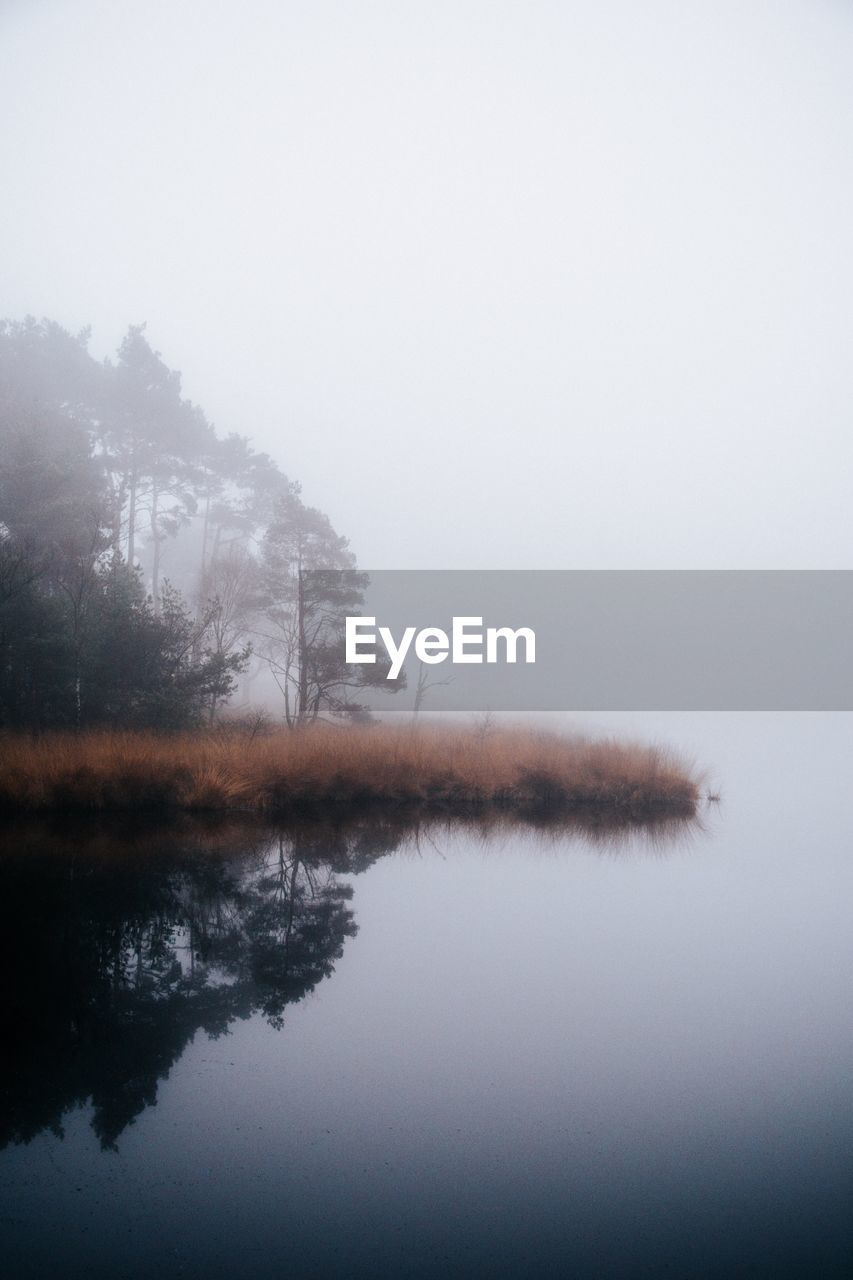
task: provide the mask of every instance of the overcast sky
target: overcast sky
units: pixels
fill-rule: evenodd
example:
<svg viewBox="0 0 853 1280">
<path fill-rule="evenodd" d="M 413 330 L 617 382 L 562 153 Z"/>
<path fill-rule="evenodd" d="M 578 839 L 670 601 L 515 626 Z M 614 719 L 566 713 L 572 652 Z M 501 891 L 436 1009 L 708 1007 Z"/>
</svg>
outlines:
<svg viewBox="0 0 853 1280">
<path fill-rule="evenodd" d="M 844 0 L 428 0 L 232 0 L 0 0 L 1 172 L 0 315 L 47 315 L 73 330 L 91 324 L 93 354 L 113 352 L 129 322 L 147 321 L 149 337 L 220 430 L 246 433 L 303 484 L 306 500 L 325 509 L 366 567 L 853 567 L 850 511 L 853 395 L 853 4 Z"/>
</svg>

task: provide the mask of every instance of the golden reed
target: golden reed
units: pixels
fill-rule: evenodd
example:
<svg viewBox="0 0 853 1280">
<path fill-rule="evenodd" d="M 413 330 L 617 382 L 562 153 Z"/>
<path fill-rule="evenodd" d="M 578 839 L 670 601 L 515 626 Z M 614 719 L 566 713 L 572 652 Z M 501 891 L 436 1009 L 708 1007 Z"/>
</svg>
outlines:
<svg viewBox="0 0 853 1280">
<path fill-rule="evenodd" d="M 660 746 L 566 737 L 517 726 L 483 730 L 430 724 L 414 728 L 380 724 L 342 728 L 319 725 L 257 736 L 234 730 L 168 736 L 135 732 L 105 731 L 0 736 L 0 808 L 8 813 L 145 811 L 244 812 L 272 815 L 311 813 L 356 813 L 364 809 L 452 816 L 502 811 L 531 817 L 588 812 L 640 820 L 657 816 L 692 817 L 701 795 L 696 772 Z"/>
</svg>

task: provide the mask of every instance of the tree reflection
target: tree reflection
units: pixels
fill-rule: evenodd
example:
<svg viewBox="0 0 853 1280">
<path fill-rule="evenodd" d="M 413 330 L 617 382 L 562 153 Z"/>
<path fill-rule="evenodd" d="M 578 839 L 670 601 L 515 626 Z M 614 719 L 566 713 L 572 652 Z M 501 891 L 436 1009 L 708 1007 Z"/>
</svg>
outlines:
<svg viewBox="0 0 853 1280">
<path fill-rule="evenodd" d="M 398 843 L 394 828 L 374 825 L 339 831 L 314 828 L 273 835 L 257 831 L 234 836 L 164 838 L 152 833 L 77 832 L 74 839 L 32 828 L 12 839 L 0 865 L 0 1012 L 4 1031 L 0 1078 L 3 1100 L 0 1145 L 29 1140 L 45 1128 L 61 1134 L 62 1118 L 73 1106 L 93 1103 L 93 1127 L 103 1147 L 114 1148 L 120 1134 L 146 1106 L 155 1105 L 157 1087 L 198 1031 L 221 1037 L 232 1022 L 258 1013 L 280 1028 L 287 1005 L 301 999 L 332 972 L 346 940 L 357 932 L 350 904 L 352 888 L 337 878 L 343 872 L 361 870 Z"/>
<path fill-rule="evenodd" d="M 347 941 L 357 931 L 351 906 L 352 887 L 339 877 L 363 871 L 404 842 L 416 848 L 422 832 L 433 845 L 433 836 L 412 820 L 372 815 L 338 824 L 312 823 L 273 832 L 247 820 L 240 826 L 201 827 L 185 818 L 167 831 L 102 825 L 58 830 L 43 823 L 6 827 L 0 861 L 0 1016 L 2 1020 L 0 1146 L 29 1140 L 46 1129 L 61 1135 L 63 1118 L 72 1108 L 92 1103 L 92 1126 L 104 1149 L 115 1149 L 120 1135 L 146 1107 L 156 1104 L 157 1089 L 198 1031 L 219 1038 L 237 1020 L 257 1015 L 281 1029 L 286 1009 L 331 975 Z M 464 824 L 485 839 L 522 825 L 562 841 L 568 833 L 611 853 L 639 831 L 646 846 L 655 850 L 682 838 L 697 823 L 679 819 L 612 820 L 593 813 L 546 820 L 536 809 L 525 819 L 472 820 Z"/>
</svg>

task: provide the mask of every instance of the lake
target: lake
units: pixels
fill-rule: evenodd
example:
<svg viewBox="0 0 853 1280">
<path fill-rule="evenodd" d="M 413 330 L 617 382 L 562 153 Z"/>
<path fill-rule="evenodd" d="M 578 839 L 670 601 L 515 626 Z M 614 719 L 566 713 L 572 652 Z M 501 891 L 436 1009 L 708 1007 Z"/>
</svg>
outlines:
<svg viewBox="0 0 853 1280">
<path fill-rule="evenodd" d="M 853 719 L 850 714 L 688 714 L 580 715 L 565 724 L 666 742 L 696 758 L 721 800 L 704 804 L 700 825 L 654 838 L 456 825 L 407 830 L 390 822 L 273 832 L 262 827 L 82 828 L 59 822 L 8 826 L 0 869 L 4 1051 L 0 1163 L 0 1271 L 4 1276 L 205 1277 L 837 1277 L 853 1275 L 853 818 L 850 805 Z"/>
</svg>

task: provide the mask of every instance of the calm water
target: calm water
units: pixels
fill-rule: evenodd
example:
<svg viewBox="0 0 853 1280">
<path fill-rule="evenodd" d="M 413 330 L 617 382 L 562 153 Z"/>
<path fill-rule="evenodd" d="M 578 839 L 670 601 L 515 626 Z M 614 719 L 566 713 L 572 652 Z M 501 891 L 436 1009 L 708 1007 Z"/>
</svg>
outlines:
<svg viewBox="0 0 853 1280">
<path fill-rule="evenodd" d="M 423 832 L 416 841 L 374 826 L 343 833 L 301 831 L 280 842 L 261 832 L 131 832 L 136 851 L 114 837 L 66 830 L 8 832 L 0 874 L 4 1050 L 0 1164 L 0 1274 L 5 1276 L 576 1277 L 838 1277 L 853 1274 L 853 849 L 850 795 L 853 717 L 840 715 L 584 716 L 583 723 L 682 745 L 710 769 L 723 801 L 704 810 L 705 830 L 668 846 L 595 846 L 528 833 Z"/>
</svg>

